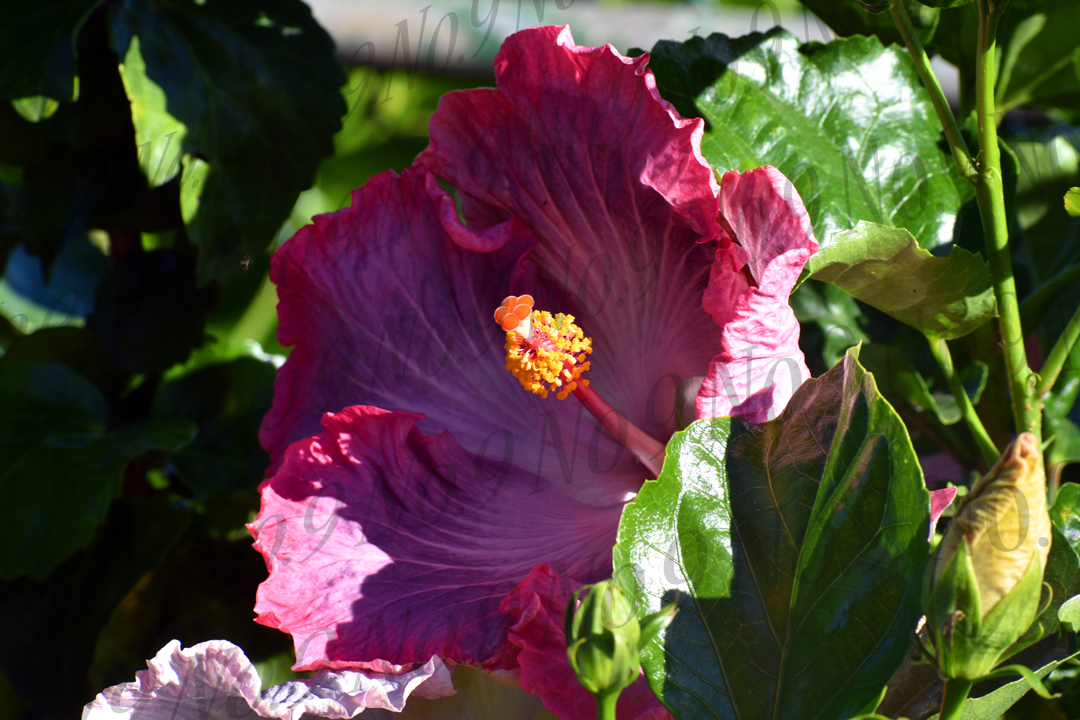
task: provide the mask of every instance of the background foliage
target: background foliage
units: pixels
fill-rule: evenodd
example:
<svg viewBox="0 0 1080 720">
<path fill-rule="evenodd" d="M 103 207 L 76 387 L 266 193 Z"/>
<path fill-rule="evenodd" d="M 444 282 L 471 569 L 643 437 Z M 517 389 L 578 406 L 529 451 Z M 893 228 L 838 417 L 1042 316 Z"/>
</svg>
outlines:
<svg viewBox="0 0 1080 720">
<path fill-rule="evenodd" d="M 274 290 L 267 277 L 271 251 L 314 215 L 346 205 L 351 190 L 385 169 L 402 170 L 425 147 L 427 122 L 443 93 L 492 83 L 491 77 L 442 76 L 367 66 L 342 68 L 329 37 L 300 1 L 61 0 L 8 7 L 0 24 L 0 380 L 0 628 L 0 717 L 72 717 L 100 688 L 128 680 L 169 640 L 229 639 L 244 648 L 268 685 L 290 676 L 290 638 L 251 621 L 255 589 L 266 573 L 243 525 L 253 517 L 267 457 L 257 442 L 258 423 L 271 404 L 274 371 L 288 351 L 275 342 Z M 683 115 L 705 117 L 704 156 L 721 171 L 774 164 L 791 177 L 809 209 L 818 238 L 829 244 L 832 271 L 891 258 L 858 253 L 858 234 L 887 232 L 917 274 L 930 266 L 965 275 L 974 296 L 985 286 L 981 231 L 971 189 L 956 174 L 928 100 L 887 16 L 865 14 L 852 3 L 806 1 L 841 39 L 810 44 L 781 29 L 734 39 L 717 35 L 657 44 L 651 61 L 661 92 Z M 1080 221 L 1062 209 L 1063 192 L 1080 180 L 1080 52 L 1071 29 L 1080 13 L 1079 0 L 1012 0 L 1005 22 L 998 102 L 1015 112 L 1003 117 L 1014 258 L 1032 355 L 1047 351 L 1080 301 Z M 877 423 L 895 423 L 877 393 L 902 417 L 931 485 L 968 483 L 985 466 L 922 336 L 924 321 L 898 312 L 889 298 L 864 296 L 817 266 L 793 296 L 809 366 L 820 377 L 858 342 Z M 959 303 L 939 287 L 928 291 L 943 336 L 952 337 L 956 366 L 980 410 L 1003 406 L 1004 369 L 987 305 Z M 1047 405 L 1048 466 L 1055 483 L 1078 479 L 1080 350 Z M 928 48 L 962 67 L 970 66 L 974 44 L 973 5 L 938 11 L 911 2 L 913 18 Z M 1054 583 L 1074 595 L 1078 568 L 1075 483 L 1059 492 Z M 1052 676 L 1065 695 L 1054 705 L 1028 698 L 1010 712 L 1053 718 L 1080 708 L 1080 679 L 1075 666 L 1062 665 Z M 925 718 L 896 698 L 933 696 L 934 684 L 909 657 L 882 707 Z M 693 487 L 667 471 L 639 505 L 692 495 Z M 1001 447 L 1012 431 L 1006 414 L 984 412 L 992 438 Z M 724 579 L 702 566 L 682 578 L 706 588 Z M 960 73 L 961 116 L 971 107 L 973 79 Z M 706 515 L 657 533 L 694 533 Z M 903 595 L 894 570 L 880 581 Z M 1053 646 L 1034 659 L 1060 660 Z"/>
</svg>

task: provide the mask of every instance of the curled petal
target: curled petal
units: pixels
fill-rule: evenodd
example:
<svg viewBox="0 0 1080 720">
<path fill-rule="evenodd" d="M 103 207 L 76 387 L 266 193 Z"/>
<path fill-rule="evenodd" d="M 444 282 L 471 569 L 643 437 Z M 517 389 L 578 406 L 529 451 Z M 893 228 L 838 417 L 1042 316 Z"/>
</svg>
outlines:
<svg viewBox="0 0 1080 720">
<path fill-rule="evenodd" d="M 818 248 L 805 208 L 792 183 L 773 167 L 764 167 L 744 173 L 728 172 L 722 179 L 720 198 L 721 223 L 732 242 L 722 244 L 717 251 L 703 305 L 722 329 L 722 350 L 710 363 L 709 371 L 696 397 L 696 409 L 698 418 L 738 415 L 752 422 L 763 422 L 780 414 L 796 388 L 810 376 L 798 344 L 799 325 L 787 300 L 809 255 Z"/>
<path fill-rule="evenodd" d="M 501 610 L 517 620 L 508 633 L 510 641 L 516 648 L 522 688 L 540 696 L 547 708 L 565 720 L 594 720 L 596 713 L 594 700 L 577 679 L 568 659 L 563 624 L 565 610 L 573 592 L 580 584 L 544 565 L 539 565 L 501 602 Z M 671 716 L 657 698 L 642 675 L 620 694 L 616 710 L 618 720 L 670 720 Z"/>
<path fill-rule="evenodd" d="M 262 484 L 262 511 L 250 528 L 271 572 L 259 589 L 256 606 L 258 621 L 293 634 L 299 669 L 364 667 L 377 659 L 396 664 L 419 663 L 434 655 L 457 662 L 508 670 L 514 667 L 506 632 L 513 621 L 499 611 L 499 604 L 541 558 L 564 569 L 577 582 L 595 581 L 610 572 L 610 557 L 622 506 L 598 508 L 572 500 L 548 481 L 507 461 L 494 461 L 468 453 L 448 433 L 427 437 L 417 429 L 418 416 L 355 406 L 324 417 L 322 434 L 291 446 L 278 473 Z"/>
<path fill-rule="evenodd" d="M 107 688 L 84 708 L 83 720 L 103 720 L 125 716 L 131 720 L 229 720 L 267 718 L 298 720 L 306 714 L 332 718 L 352 718 L 368 707 L 401 711 L 411 693 L 426 697 L 444 697 L 454 693 L 449 671 L 438 657 L 433 657 L 412 671 L 396 675 L 355 671 L 318 673 L 309 680 L 287 682 L 262 691 L 258 673 L 240 648 L 224 640 L 212 640 L 183 650 L 178 640 L 172 640 L 147 663 L 147 670 L 138 672 L 135 681 Z"/>
</svg>

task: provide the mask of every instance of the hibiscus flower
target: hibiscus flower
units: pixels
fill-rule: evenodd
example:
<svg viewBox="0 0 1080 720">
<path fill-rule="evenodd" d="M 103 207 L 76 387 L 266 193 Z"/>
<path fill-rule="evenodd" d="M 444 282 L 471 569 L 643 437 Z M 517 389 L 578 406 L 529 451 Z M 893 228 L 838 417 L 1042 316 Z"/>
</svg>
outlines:
<svg viewBox="0 0 1080 720">
<path fill-rule="evenodd" d="M 276 380 L 274 405 L 262 425 L 261 440 L 272 456 L 259 516 L 249 527 L 271 573 L 257 593 L 258 621 L 293 634 L 298 670 L 385 670 L 429 662 L 431 658 L 476 666 L 532 692 L 561 717 L 593 717 L 595 705 L 570 672 L 560 627 L 573 588 L 611 576 L 613 548 L 622 507 L 662 466 L 664 445 L 679 426 L 701 417 L 739 415 L 756 423 L 776 416 L 808 373 L 798 345 L 798 325 L 786 299 L 816 242 L 804 206 L 790 182 L 772 167 L 725 174 L 719 183 L 700 152 L 703 120 L 682 118 L 659 95 L 645 55 L 628 59 L 613 49 L 574 46 L 568 27 L 521 31 L 507 40 L 495 60 L 497 88 L 452 93 L 444 97 L 430 124 L 431 144 L 404 173 L 384 172 L 353 193 L 350 207 L 314 219 L 274 255 L 271 274 L 279 292 L 280 343 L 295 346 Z M 620 698 L 619 717 L 665 717 L 662 707 L 641 679 Z"/>
</svg>

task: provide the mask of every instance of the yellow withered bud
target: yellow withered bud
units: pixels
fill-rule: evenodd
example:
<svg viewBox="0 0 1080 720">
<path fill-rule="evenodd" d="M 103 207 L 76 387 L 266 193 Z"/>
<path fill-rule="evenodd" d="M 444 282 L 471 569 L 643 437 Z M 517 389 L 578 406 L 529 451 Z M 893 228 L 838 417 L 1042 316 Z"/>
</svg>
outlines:
<svg viewBox="0 0 1080 720">
<path fill-rule="evenodd" d="M 1035 620 L 1042 590 L 1042 580 L 1050 547 L 1051 533 L 1042 460 L 1036 436 L 1025 432 L 1007 447 L 995 465 L 975 485 L 960 504 L 939 547 L 927 596 L 927 620 L 934 634 L 939 666 L 946 676 L 973 680 L 989 672 Z"/>
</svg>

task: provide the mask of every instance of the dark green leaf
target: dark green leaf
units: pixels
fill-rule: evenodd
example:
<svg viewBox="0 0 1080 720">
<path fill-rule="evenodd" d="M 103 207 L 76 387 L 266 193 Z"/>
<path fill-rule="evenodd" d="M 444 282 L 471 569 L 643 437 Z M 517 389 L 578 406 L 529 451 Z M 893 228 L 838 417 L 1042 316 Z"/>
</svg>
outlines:
<svg viewBox="0 0 1080 720">
<path fill-rule="evenodd" d="M 199 434 L 191 444 L 169 455 L 169 464 L 181 481 L 201 499 L 231 490 L 256 487 L 261 480 L 269 458 L 258 442 L 258 431 L 262 418 L 272 403 L 276 365 L 260 352 L 232 358 L 234 351 L 225 350 L 218 362 L 204 364 L 160 385 L 154 399 L 152 412 L 154 419 L 179 418 L 198 424 Z"/>
<path fill-rule="evenodd" d="M 86 328 L 74 327 L 46 327 L 17 339 L 10 345 L 4 357 L 7 361 L 15 360 L 27 362 L 54 362 L 69 366 L 104 392 L 116 389 L 116 385 L 125 381 L 129 376 L 113 366 L 94 332 Z"/>
<path fill-rule="evenodd" d="M 1080 0 L 1014 0 L 1007 5 L 999 26 L 999 41 L 1001 48 L 1001 65 L 997 80 L 996 103 L 1000 112 L 1021 106 L 1045 108 L 1080 109 L 1080 76 L 1075 65 L 1080 49 L 1076 36 L 1076 24 L 1080 14 Z"/>
<path fill-rule="evenodd" d="M 864 345 L 860 351 L 860 361 L 867 370 L 873 373 L 878 387 L 888 400 L 895 405 L 899 401 L 904 402 L 912 407 L 916 412 L 929 411 L 944 425 L 956 424 L 961 418 L 960 412 L 952 395 L 930 391 L 929 386 L 923 375 L 909 363 L 907 357 L 899 348 L 875 343 Z M 985 384 L 985 373 L 982 380 Z"/>
<path fill-rule="evenodd" d="M 812 256 L 808 264 L 813 278 L 833 283 L 858 299 L 922 331 L 929 336 L 951 339 L 966 335 L 996 315 L 995 302 L 988 267 L 982 257 L 955 246 L 946 258 L 935 257 L 919 246 L 907 230 L 860 222 L 854 229 L 834 235 L 832 243 Z"/>
<path fill-rule="evenodd" d="M 903 46 L 903 41 L 890 14 L 869 13 L 859 8 L 855 2 L 838 2 L 834 0 L 802 0 L 802 4 L 827 23 L 838 35 L 845 37 L 856 35 L 877 35 L 884 44 L 895 43 Z M 930 40 L 938 23 L 938 12 L 914 0 L 905 0 L 904 4 L 920 38 L 925 45 Z"/>
<path fill-rule="evenodd" d="M 131 459 L 151 450 L 176 449 L 191 439 L 195 427 L 183 421 L 166 421 L 105 433 L 106 410 L 104 400 L 94 386 L 66 366 L 50 363 L 18 363 L 6 360 L 0 364 L 0 405 L 5 409 L 0 421 L 0 478 L 6 499 L 0 508 L 0 541 L 7 550 L 0 561 L 0 578 L 8 579 L 24 575 L 42 579 L 66 556 L 88 543 L 96 526 L 103 520 L 111 501 L 119 494 L 124 471 Z"/>
<path fill-rule="evenodd" d="M 1044 399 L 1044 437 L 1054 439 L 1044 457 L 1047 467 L 1053 469 L 1068 463 L 1080 462 L 1080 430 L 1072 420 L 1068 417 L 1080 392 L 1080 346 L 1076 346 L 1072 351 L 1064 369 L 1058 378 L 1053 389 Z"/>
<path fill-rule="evenodd" d="M 850 347 L 868 339 L 862 327 L 863 313 L 853 298 L 835 286 L 823 282 L 812 281 L 801 284 L 790 297 L 790 303 L 797 318 L 803 324 L 800 345 L 806 353 L 808 365 L 813 375 L 820 375 L 839 361 Z"/>
<path fill-rule="evenodd" d="M 76 552 L 42 582 L 31 582 L 27 577 L 0 583 L 0 666 L 22 698 L 34 707 L 28 714 L 45 719 L 78 717 L 83 706 L 104 684 L 91 688 L 86 685 L 87 670 L 94 655 L 99 631 L 108 623 L 118 604 L 139 580 L 153 569 L 186 528 L 190 514 L 174 508 L 164 497 L 148 501 L 133 502 L 121 500 L 113 504 L 106 522 L 100 526 L 89 548 Z M 149 652 L 139 655 L 139 665 L 131 670 L 145 669 L 145 663 L 173 634 L 158 642 Z M 115 682 L 132 680 L 131 671 Z M 176 632 L 179 628 L 168 628 L 166 632 Z"/>
<path fill-rule="evenodd" d="M 929 495 L 904 426 L 851 352 L 828 373 L 801 386 L 777 420 L 755 426 L 729 417 L 697 422 L 672 438 L 660 479 L 645 484 L 635 501 L 625 508 L 614 556 L 617 579 L 634 599 L 642 617 L 677 599 L 681 608 L 672 625 L 641 654 L 652 687 L 679 718 L 844 718 L 857 714 L 874 701 L 904 659 L 920 609 L 920 582 L 928 557 Z"/>
<path fill-rule="evenodd" d="M 56 0 L 48 3 L 20 2 L 7 4 L 0 27 L 0 98 L 12 99 L 43 95 L 58 100 L 71 100 L 77 97 L 75 38 L 90 12 L 99 4 L 101 0 Z"/>
<path fill-rule="evenodd" d="M 331 139 L 346 108 L 339 90 L 346 78 L 334 56 L 333 43 L 300 0 L 241 0 L 207 3 L 172 0 L 152 3 L 124 0 L 111 7 L 114 47 L 123 61 L 121 72 L 132 105 L 141 163 L 152 185 L 162 184 L 182 172 L 181 202 L 190 237 L 200 248 L 198 270 L 199 280 L 222 279 L 240 269 L 243 256 L 264 251 L 301 191 L 311 185 L 319 160 L 332 152 Z"/>
<path fill-rule="evenodd" d="M 94 319 L 103 345 L 115 362 L 136 372 L 149 373 L 161 372 L 175 364 L 185 361 L 193 349 L 203 342 L 206 317 L 216 298 L 216 286 L 197 288 L 193 260 L 182 252 L 175 250 L 159 250 L 151 252 L 137 252 L 115 262 L 98 287 Z"/>
<path fill-rule="evenodd" d="M 703 116 L 707 123 L 701 151 L 717 170 L 745 170 L 767 164 L 779 168 L 794 184 L 806 206 L 817 237 L 827 245 L 833 232 L 849 229 L 859 221 L 871 221 L 908 229 L 927 249 L 951 241 L 954 218 L 968 190 L 956 174 L 953 161 L 939 147 L 940 127 L 930 100 L 907 53 L 896 47 L 884 48 L 876 38 L 854 37 L 829 43 L 800 45 L 793 35 L 776 29 L 735 39 L 717 34 L 680 44 L 664 40 L 654 47 L 650 65 L 662 94 L 685 116 Z"/>
</svg>

